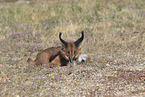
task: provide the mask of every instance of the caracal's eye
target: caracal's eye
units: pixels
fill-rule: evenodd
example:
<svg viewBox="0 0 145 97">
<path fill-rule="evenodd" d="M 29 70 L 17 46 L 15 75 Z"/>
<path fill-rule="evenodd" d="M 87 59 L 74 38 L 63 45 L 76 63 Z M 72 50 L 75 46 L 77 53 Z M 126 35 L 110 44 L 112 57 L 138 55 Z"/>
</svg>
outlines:
<svg viewBox="0 0 145 97">
<path fill-rule="evenodd" d="M 78 55 L 76 51 L 74 51 L 74 55 L 73 59 L 76 59 Z"/>
<path fill-rule="evenodd" d="M 74 51 L 74 54 L 76 54 L 76 51 Z"/>
<path fill-rule="evenodd" d="M 69 50 L 67 53 L 70 54 Z"/>
</svg>

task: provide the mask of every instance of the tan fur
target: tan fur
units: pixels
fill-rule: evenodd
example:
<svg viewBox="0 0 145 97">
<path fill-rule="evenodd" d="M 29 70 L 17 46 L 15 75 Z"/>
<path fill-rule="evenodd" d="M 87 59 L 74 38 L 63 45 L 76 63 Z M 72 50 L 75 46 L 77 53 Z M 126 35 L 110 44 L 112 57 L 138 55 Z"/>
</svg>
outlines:
<svg viewBox="0 0 145 97">
<path fill-rule="evenodd" d="M 67 49 L 66 49 L 62 51 L 63 53 L 63 55 L 71 55 L 70 56 L 71 63 L 73 60 L 73 58 L 75 54 L 74 53 L 74 52 L 78 55 L 74 58 L 77 59 L 81 53 L 81 49 L 78 49 L 73 42 L 69 42 L 71 43 L 68 43 L 68 45 Z M 66 59 L 70 60 L 67 58 L 66 58 Z M 68 54 L 68 52 L 69 52 L 69 53 Z M 64 56 L 64 57 L 65 57 L 66 56 Z"/>
<path fill-rule="evenodd" d="M 50 61 L 49 63 L 49 60 L 51 56 L 55 56 L 62 48 L 59 46 L 57 47 L 51 47 L 44 50 L 38 53 L 36 57 L 36 59 L 34 62 L 32 59 L 28 58 L 27 62 L 30 64 L 38 66 L 39 65 L 45 64 L 49 65 Z"/>
<path fill-rule="evenodd" d="M 61 38 L 61 34 L 60 32 L 59 37 L 62 43 L 64 44 L 62 48 L 61 46 L 55 47 L 51 47 L 44 50 L 37 54 L 36 59 L 34 62 L 31 58 L 28 58 L 27 62 L 30 64 L 38 66 L 39 65 L 46 64 L 50 66 L 51 67 L 66 66 L 68 62 L 72 62 L 72 61 L 76 60 L 81 53 L 81 50 L 77 47 L 79 47 L 79 45 L 83 39 L 84 36 L 83 33 L 82 31 L 82 37 L 75 42 L 66 42 L 62 39 Z"/>
</svg>

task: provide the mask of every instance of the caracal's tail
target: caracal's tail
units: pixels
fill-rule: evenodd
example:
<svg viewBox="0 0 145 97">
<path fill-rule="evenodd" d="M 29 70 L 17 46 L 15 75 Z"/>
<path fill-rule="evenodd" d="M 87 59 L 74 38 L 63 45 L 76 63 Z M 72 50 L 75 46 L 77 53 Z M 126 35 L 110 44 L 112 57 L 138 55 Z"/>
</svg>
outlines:
<svg viewBox="0 0 145 97">
<path fill-rule="evenodd" d="M 36 65 L 36 61 L 34 61 L 30 58 L 28 58 L 27 62 L 32 65 Z"/>
</svg>

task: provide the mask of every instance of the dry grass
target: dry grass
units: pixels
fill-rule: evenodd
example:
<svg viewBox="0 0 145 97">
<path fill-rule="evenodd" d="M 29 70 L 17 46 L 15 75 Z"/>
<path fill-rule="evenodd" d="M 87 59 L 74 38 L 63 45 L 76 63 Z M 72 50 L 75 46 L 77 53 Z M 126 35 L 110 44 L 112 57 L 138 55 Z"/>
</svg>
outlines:
<svg viewBox="0 0 145 97">
<path fill-rule="evenodd" d="M 145 96 L 145 57 L 144 59 L 145 51 L 145 0 L 102 0 L 98 1 L 92 0 L 75 0 L 71 1 L 65 0 L 50 0 L 48 1 L 41 1 L 25 3 L 4 3 L 0 4 L 0 74 L 0 95 L 4 97 L 15 96 L 19 97 L 22 96 L 51 96 L 73 96 L 77 97 L 82 96 L 88 97 L 103 96 L 111 97 L 118 96 L 124 97 L 133 96 L 141 97 Z M 88 54 L 92 58 L 93 62 L 72 64 L 72 67 L 68 67 L 50 68 L 45 65 L 37 67 L 29 65 L 26 61 L 28 57 L 32 57 L 34 60 L 38 51 L 52 46 L 56 46 L 61 45 L 58 38 L 58 34 L 61 30 L 63 33 L 63 38 L 70 41 L 74 41 L 79 37 L 82 30 L 86 31 L 85 32 L 85 39 L 81 46 L 82 52 Z M 68 71 L 71 72 L 71 74 L 68 74 Z"/>
</svg>

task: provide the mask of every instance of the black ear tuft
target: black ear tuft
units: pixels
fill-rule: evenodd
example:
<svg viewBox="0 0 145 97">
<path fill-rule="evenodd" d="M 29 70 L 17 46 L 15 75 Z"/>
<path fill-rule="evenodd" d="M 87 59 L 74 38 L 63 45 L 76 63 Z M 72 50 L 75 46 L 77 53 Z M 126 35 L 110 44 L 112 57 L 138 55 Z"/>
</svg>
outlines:
<svg viewBox="0 0 145 97">
<path fill-rule="evenodd" d="M 59 33 L 59 38 L 62 43 L 66 48 L 68 43 L 61 38 L 62 32 Z"/>
<path fill-rule="evenodd" d="M 61 37 L 62 33 L 61 31 L 59 34 L 59 37 Z"/>
<path fill-rule="evenodd" d="M 84 31 L 81 32 L 82 35 L 79 39 L 74 42 L 74 44 L 77 46 L 75 47 L 79 47 L 84 38 Z"/>
</svg>

